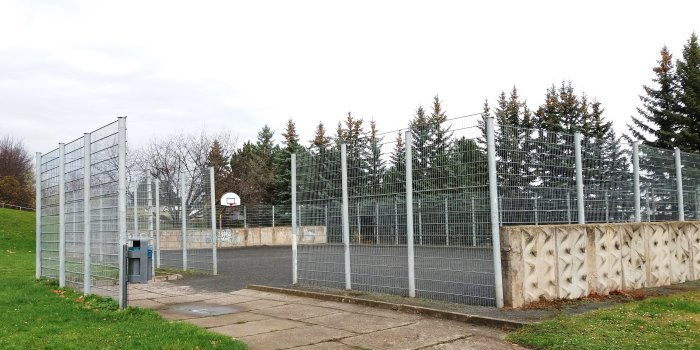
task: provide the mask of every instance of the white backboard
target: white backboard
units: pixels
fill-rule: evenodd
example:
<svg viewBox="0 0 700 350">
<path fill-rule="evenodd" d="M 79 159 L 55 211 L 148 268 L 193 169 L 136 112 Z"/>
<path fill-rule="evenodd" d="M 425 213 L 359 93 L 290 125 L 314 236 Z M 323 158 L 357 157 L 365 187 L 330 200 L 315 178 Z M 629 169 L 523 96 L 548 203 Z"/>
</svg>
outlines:
<svg viewBox="0 0 700 350">
<path fill-rule="evenodd" d="M 237 194 L 230 192 L 224 194 L 221 198 L 220 203 L 222 206 L 237 206 L 241 204 L 241 202 L 240 198 Z"/>
</svg>

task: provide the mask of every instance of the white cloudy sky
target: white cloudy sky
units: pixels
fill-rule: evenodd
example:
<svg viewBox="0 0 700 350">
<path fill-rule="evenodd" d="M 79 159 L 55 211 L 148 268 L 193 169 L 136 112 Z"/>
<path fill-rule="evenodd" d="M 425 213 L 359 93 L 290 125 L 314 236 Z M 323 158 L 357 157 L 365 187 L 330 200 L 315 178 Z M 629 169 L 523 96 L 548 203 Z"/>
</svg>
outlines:
<svg viewBox="0 0 700 350">
<path fill-rule="evenodd" d="M 434 95 L 439 94 L 451 118 L 480 111 L 485 97 L 493 101 L 499 92 L 516 85 L 533 109 L 541 103 L 546 87 L 563 79 L 572 81 L 577 89 L 603 102 L 607 115 L 621 132 L 636 108 L 642 84 L 649 84 L 659 50 L 665 43 L 678 58 L 683 45 L 698 26 L 699 1 L 690 1 L 273 1 L 0 1 L 0 133 L 21 136 L 31 152 L 52 150 L 58 142 L 71 140 L 119 116 L 128 115 L 129 140 L 137 145 L 155 136 L 181 131 L 228 130 L 241 141 L 252 137 L 267 122 L 280 134 L 284 122 L 292 116 L 306 141 L 311 138 L 313 127 L 321 120 L 331 129 L 350 110 L 357 116 L 376 119 L 381 130 L 393 130 L 404 126 L 418 105 L 428 105 Z"/>
</svg>

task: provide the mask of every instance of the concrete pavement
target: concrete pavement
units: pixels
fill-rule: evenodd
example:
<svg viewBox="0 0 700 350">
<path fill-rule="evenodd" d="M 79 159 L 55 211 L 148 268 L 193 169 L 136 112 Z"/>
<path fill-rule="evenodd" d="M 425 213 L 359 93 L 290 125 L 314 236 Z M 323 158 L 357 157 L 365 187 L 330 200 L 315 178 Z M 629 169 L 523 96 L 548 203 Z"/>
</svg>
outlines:
<svg viewBox="0 0 700 350">
<path fill-rule="evenodd" d="M 211 292 L 168 282 L 152 282 L 145 285 L 129 285 L 129 305 L 155 309 L 166 319 L 190 323 L 244 341 L 252 349 L 450 349 L 523 349 L 503 341 L 506 332 L 498 329 L 395 311 L 379 309 L 358 305 L 245 289 L 229 292 Z"/>
</svg>

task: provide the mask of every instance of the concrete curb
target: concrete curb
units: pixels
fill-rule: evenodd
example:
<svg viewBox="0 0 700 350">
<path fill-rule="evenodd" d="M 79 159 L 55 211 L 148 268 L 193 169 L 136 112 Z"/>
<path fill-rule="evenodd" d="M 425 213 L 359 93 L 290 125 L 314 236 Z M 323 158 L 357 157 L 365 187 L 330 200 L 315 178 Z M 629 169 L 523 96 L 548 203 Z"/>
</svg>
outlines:
<svg viewBox="0 0 700 350">
<path fill-rule="evenodd" d="M 412 305 L 391 303 L 348 296 L 344 296 L 324 293 L 258 285 L 248 285 L 247 288 L 253 290 L 285 294 L 318 299 L 326 301 L 330 301 L 353 304 L 383 309 L 398 311 L 432 317 L 442 319 L 453 320 L 468 323 L 499 328 L 506 330 L 515 330 L 528 323 L 482 316 L 466 314 Z"/>
</svg>

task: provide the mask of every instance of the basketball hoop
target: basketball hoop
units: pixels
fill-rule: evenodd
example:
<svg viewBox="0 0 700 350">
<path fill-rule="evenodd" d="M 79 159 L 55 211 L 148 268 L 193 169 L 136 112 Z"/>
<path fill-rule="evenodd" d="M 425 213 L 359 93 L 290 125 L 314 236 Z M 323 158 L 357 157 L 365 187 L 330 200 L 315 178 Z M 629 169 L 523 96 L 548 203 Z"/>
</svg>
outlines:
<svg viewBox="0 0 700 350">
<path fill-rule="evenodd" d="M 237 194 L 230 192 L 223 194 L 220 201 L 220 205 L 229 207 L 238 206 L 241 204 L 240 198 Z"/>
</svg>

